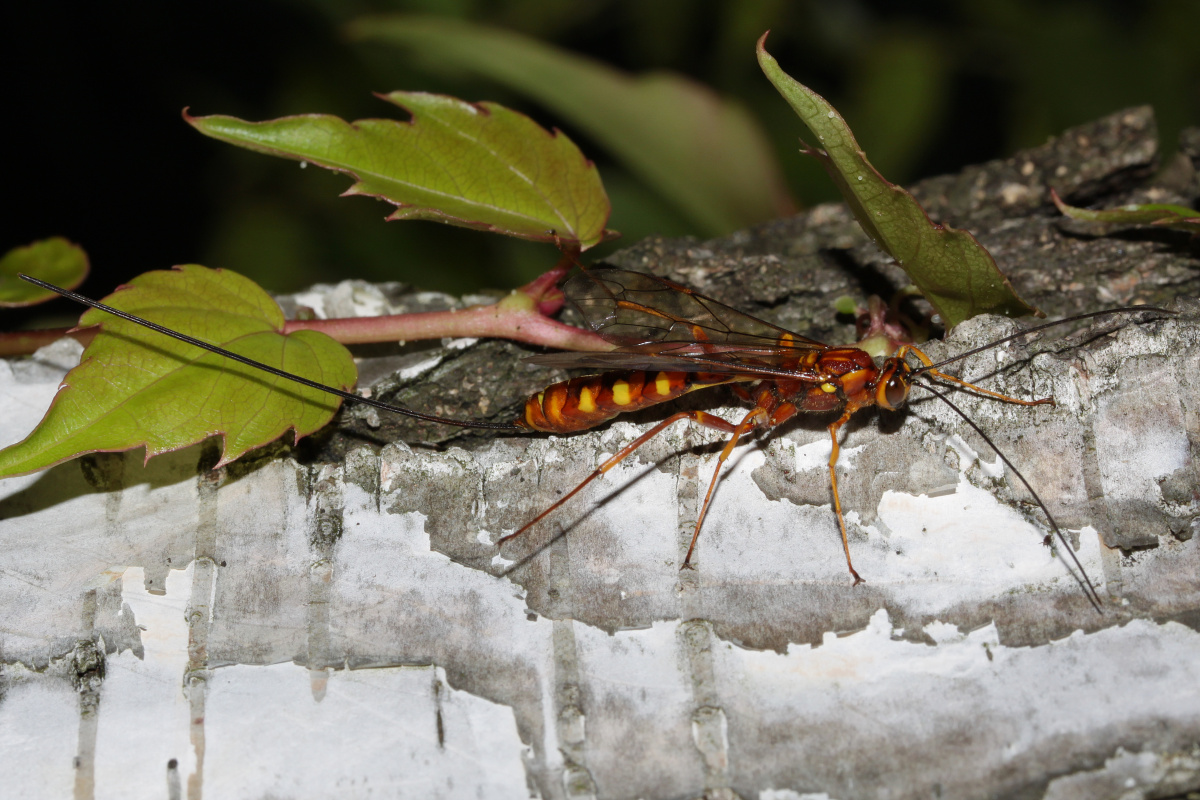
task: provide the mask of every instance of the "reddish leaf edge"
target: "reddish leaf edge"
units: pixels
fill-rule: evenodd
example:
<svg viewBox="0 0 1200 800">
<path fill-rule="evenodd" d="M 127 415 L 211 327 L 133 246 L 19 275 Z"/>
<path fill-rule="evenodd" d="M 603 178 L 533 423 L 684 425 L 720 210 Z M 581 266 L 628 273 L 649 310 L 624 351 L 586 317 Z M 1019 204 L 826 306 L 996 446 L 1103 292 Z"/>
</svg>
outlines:
<svg viewBox="0 0 1200 800">
<path fill-rule="evenodd" d="M 890 190 L 907 196 L 921 213 L 934 233 L 961 233 L 966 235 L 987 258 L 1002 284 L 1027 314 L 1041 318 L 1047 316 L 1044 312 L 1026 301 L 1017 294 L 1008 277 L 990 253 L 969 230 L 956 228 L 948 224 L 935 222 L 924 207 L 907 189 L 886 179 L 871 162 L 854 135 L 852 130 L 839 111 L 822 96 L 812 90 L 807 90 L 825 102 L 845 127 L 848 136 L 864 165 Z M 856 208 L 859 202 L 852 194 L 843 176 L 825 150 L 808 144 L 803 138 L 799 137 L 802 147 L 800 154 L 815 158 L 836 186 L 853 215 L 858 219 Z M 892 258 L 908 275 L 908 267 L 893 254 L 883 241 L 878 241 L 859 219 L 860 227 L 882 252 Z M 767 29 L 756 42 L 756 53 L 771 55 L 764 48 L 771 30 Z M 926 298 L 937 309 L 936 303 L 932 299 Z"/>
<path fill-rule="evenodd" d="M 361 196 L 374 198 L 393 206 L 395 210 L 385 217 L 385 221 L 407 221 L 417 215 L 408 213 L 406 209 L 420 209 L 421 214 L 418 218 L 475 230 L 499 234 L 536 242 L 569 244 L 584 249 L 620 238 L 620 232 L 606 227 L 594 243 L 585 248 L 579 240 L 562 236 L 559 232 L 548 230 L 543 235 L 530 235 L 479 221 L 456 216 L 443 211 L 422 209 L 418 205 L 398 202 L 378 193 L 358 190 L 353 185 L 338 196 L 345 197 Z M 358 183 L 362 179 L 352 170 L 334 166 L 317 159 L 296 156 L 269 146 L 240 144 L 247 149 L 298 162 L 305 162 L 348 176 Z M 391 99 L 387 93 L 373 92 L 374 96 L 400 109 L 410 117 L 406 120 L 389 117 L 376 117 L 344 122 L 357 131 L 361 122 L 387 122 L 410 127 L 418 122 L 417 114 L 401 103 Z M 190 126 L 204 134 L 197 123 L 207 119 L 228 117 L 228 115 L 190 115 L 190 105 L 181 109 L 181 117 Z M 446 97 L 469 105 L 485 116 L 491 116 L 491 109 L 500 105 L 487 101 L 476 102 L 464 101 L 452 96 L 424 93 L 434 96 Z M 536 128 L 551 139 L 564 135 L 558 127 L 547 129 L 521 112 L 507 109 L 511 112 L 531 120 Z M 328 114 L 309 113 L 282 116 L 264 122 L 328 117 Z M 594 168 L 594 161 L 579 152 L 586 167 Z"/>
<path fill-rule="evenodd" d="M 542 236 L 532 237 L 454 216 L 438 211 L 438 216 L 455 225 L 494 232 L 535 241 L 582 248 L 582 244 L 578 239 L 561 237 L 556 231 L 548 230 Z M 467 104 L 484 116 L 492 116 L 492 109 L 501 108 L 526 119 L 550 141 L 566 135 L 557 126 L 545 127 L 522 112 L 510 109 L 492 101 L 464 101 L 449 95 L 434 93 L 420 93 L 432 96 L 450 98 Z M 397 206 L 397 210 L 386 217 L 386 221 L 402 221 L 408 218 L 402 211 L 407 208 L 416 208 L 411 204 L 397 203 L 380 196 L 356 191 L 352 187 L 340 196 L 371 196 Z M 402 102 L 392 98 L 389 93 L 372 92 L 375 97 L 400 109 L 409 116 L 409 120 L 393 120 L 399 123 L 411 126 L 417 123 L 418 115 Z M 595 244 L 599 244 L 620 238 L 621 233 L 605 227 Z M 578 150 L 585 169 L 596 169 L 595 162 Z M 351 121 L 350 126 L 357 128 L 355 123 Z M 609 203 L 609 215 L 611 215 L 611 203 Z"/>
<path fill-rule="evenodd" d="M 127 453 L 140 449 L 144 450 L 142 466 L 147 466 L 152 458 L 205 444 L 218 438 L 221 456 L 213 466 L 214 470 L 232 463 L 285 437 L 292 433 L 292 447 L 316 431 L 303 435 L 295 425 L 289 427 L 274 439 L 248 448 L 232 457 L 228 455 L 228 432 L 217 432 L 196 441 L 175 446 L 152 449 L 148 441 L 135 442 L 126 447 L 98 448 L 81 450 L 59 459 L 25 471 L 8 474 L 5 478 L 18 477 L 40 473 L 82 457 L 99 453 Z M 24 439 L 8 447 L 18 447 L 37 433 L 42 424 L 50 417 L 63 397 L 65 390 L 72 388 L 68 372 L 39 423 Z M 67 331 L 68 336 L 80 331 L 91 332 L 92 338 L 100 334 L 103 323 L 83 329 L 71 329 Z M 85 355 L 73 371 L 95 360 Z M 341 402 L 340 398 L 333 410 L 335 414 Z"/>
<path fill-rule="evenodd" d="M 1102 224 L 1131 226 L 1150 225 L 1188 232 L 1200 236 L 1200 211 L 1186 207 L 1170 204 L 1133 204 L 1121 207 L 1108 209 L 1087 209 L 1070 205 L 1063 201 L 1055 189 L 1050 189 L 1051 200 L 1062 214 L 1074 220 Z"/>
</svg>

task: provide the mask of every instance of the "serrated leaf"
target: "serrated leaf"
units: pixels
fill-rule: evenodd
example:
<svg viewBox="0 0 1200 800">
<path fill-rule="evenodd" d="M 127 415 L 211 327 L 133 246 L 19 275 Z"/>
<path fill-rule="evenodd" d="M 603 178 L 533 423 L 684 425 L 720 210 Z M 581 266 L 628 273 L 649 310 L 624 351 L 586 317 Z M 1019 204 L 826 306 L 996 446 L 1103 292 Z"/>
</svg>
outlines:
<svg viewBox="0 0 1200 800">
<path fill-rule="evenodd" d="M 609 66 L 507 30 L 441 17 L 409 15 L 380 15 L 357 20 L 348 27 L 351 37 L 407 47 L 441 68 L 465 68 L 536 99 L 586 133 L 687 214 L 702 234 L 717 236 L 790 213 L 794 208 L 770 143 L 756 121 L 737 103 L 719 96 L 709 88 L 681 76 L 665 73 L 631 76 Z"/>
<path fill-rule="evenodd" d="M 100 331 L 85 350 L 79 366 L 69 372 L 44 419 L 27 439 L 0 452 L 0 478 L 32 472 L 86 453 L 122 451 L 144 446 L 147 458 L 221 435 L 223 446 L 221 465 L 292 430 L 296 440 L 326 425 L 341 403 L 337 398 L 215 355 L 94 309 L 82 316 L 80 326 L 100 325 Z M 254 283 L 235 273 L 192 265 L 143 274 L 104 300 L 107 304 L 251 358 L 336 388 L 349 389 L 357 378 L 351 354 L 330 337 L 310 330 L 283 335 L 284 316 L 276 303 Z"/>
<path fill-rule="evenodd" d="M 1061 213 L 1073 219 L 1084 221 L 1122 225 L 1153 225 L 1183 231 L 1194 234 L 1200 234 L 1200 211 L 1173 204 L 1131 204 L 1115 209 L 1089 210 L 1068 205 L 1052 190 L 1052 198 Z"/>
<path fill-rule="evenodd" d="M 883 178 L 868 161 L 843 118 L 824 99 L 786 74 L 765 50 L 766 33 L 758 42 L 758 60 L 766 76 L 816 137 L 820 147 L 807 147 L 809 153 L 818 158 L 841 192 L 862 227 L 875 243 L 901 266 L 949 327 L 978 314 L 988 313 L 1018 316 L 1037 312 L 1018 297 L 985 248 L 968 232 L 933 223 L 911 194 Z"/>
<path fill-rule="evenodd" d="M 20 307 L 38 304 L 56 298 L 57 294 L 19 279 L 18 274 L 23 273 L 69 289 L 75 288 L 84 280 L 90 269 L 88 258 L 82 248 L 61 237 L 51 237 L 25 246 L 12 249 L 0 259 L 0 307 Z"/>
<path fill-rule="evenodd" d="M 357 181 L 346 193 L 378 197 L 398 207 L 387 219 L 425 219 L 540 241 L 559 241 L 585 249 L 605 239 L 610 207 L 596 168 L 562 132 L 544 130 L 526 116 L 494 103 L 472 104 L 447 96 L 413 92 L 394 92 L 380 97 L 411 112 L 412 121 L 369 119 L 350 123 L 330 115 L 310 114 L 256 123 L 225 116 L 184 117 L 203 134 L 253 150 L 308 162 L 352 176 Z"/>
</svg>

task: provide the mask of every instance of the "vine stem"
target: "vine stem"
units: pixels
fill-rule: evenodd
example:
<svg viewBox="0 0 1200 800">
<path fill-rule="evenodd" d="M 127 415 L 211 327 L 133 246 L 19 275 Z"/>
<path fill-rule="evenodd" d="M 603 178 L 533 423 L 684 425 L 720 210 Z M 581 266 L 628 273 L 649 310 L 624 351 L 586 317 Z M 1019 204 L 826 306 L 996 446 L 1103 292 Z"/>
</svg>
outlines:
<svg viewBox="0 0 1200 800">
<path fill-rule="evenodd" d="M 494 305 L 476 306 L 461 310 L 429 312 L 374 317 L 287 321 L 284 328 L 285 333 L 301 330 L 318 330 L 345 344 L 355 344 L 439 338 L 485 337 L 505 339 L 552 348 L 581 351 L 610 351 L 613 346 L 595 334 L 552 320 L 531 308 L 520 308 L 521 298 L 514 301 L 515 293 Z"/>
<path fill-rule="evenodd" d="M 578 351 L 604 351 L 613 349 L 612 345 L 594 333 L 553 320 L 547 315 L 555 313 L 564 305 L 563 296 L 557 285 L 573 262 L 565 256 L 555 267 L 494 304 L 473 306 L 463 309 L 370 317 L 315 320 L 288 320 L 284 326 L 285 334 L 300 330 L 321 331 L 344 345 L 449 338 L 500 338 L 549 348 Z M 95 327 L 85 328 L 61 328 L 0 333 L 0 356 L 28 355 L 40 348 L 66 336 L 74 338 L 86 347 L 97 333 Z"/>
</svg>

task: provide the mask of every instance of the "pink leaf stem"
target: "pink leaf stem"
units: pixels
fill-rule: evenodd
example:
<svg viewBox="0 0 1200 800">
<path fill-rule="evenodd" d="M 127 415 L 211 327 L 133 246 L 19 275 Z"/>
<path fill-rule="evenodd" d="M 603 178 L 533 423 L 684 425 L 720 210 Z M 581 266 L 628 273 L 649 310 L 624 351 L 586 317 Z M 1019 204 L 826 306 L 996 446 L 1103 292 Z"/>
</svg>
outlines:
<svg viewBox="0 0 1200 800">
<path fill-rule="evenodd" d="M 547 318 L 534 308 L 535 301 L 527 295 L 514 293 L 497 304 L 457 310 L 371 317 L 287 321 L 284 333 L 305 329 L 322 331 L 343 344 L 352 344 L 442 338 L 484 337 L 503 338 L 544 347 L 578 351 L 610 351 L 613 346 L 597 335 Z"/>
</svg>

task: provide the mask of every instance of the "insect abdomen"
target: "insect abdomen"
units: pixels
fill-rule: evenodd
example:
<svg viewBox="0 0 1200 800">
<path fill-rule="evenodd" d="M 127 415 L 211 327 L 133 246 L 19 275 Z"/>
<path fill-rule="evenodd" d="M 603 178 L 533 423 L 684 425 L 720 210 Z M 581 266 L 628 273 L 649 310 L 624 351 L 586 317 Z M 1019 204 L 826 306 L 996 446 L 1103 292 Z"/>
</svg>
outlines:
<svg viewBox="0 0 1200 800">
<path fill-rule="evenodd" d="M 653 374 L 642 371 L 621 371 L 577 378 L 551 385 L 527 400 L 524 414 L 517 424 L 542 432 L 567 433 L 589 429 L 621 414 L 671 400 L 691 391 L 733 381 L 733 376 L 693 372 L 660 372 Z"/>
</svg>

